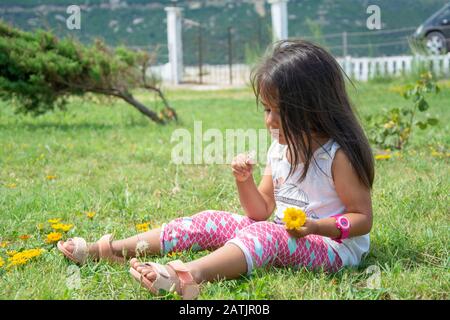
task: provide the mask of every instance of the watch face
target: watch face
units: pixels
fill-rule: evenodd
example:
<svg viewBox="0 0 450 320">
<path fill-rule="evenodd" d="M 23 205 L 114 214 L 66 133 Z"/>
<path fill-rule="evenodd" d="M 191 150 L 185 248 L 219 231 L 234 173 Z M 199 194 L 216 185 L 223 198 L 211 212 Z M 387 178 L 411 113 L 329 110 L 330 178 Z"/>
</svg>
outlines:
<svg viewBox="0 0 450 320">
<path fill-rule="evenodd" d="M 341 225 L 343 229 L 347 229 L 349 228 L 349 224 L 350 224 L 348 219 L 345 217 L 340 217 L 338 220 L 339 224 Z"/>
</svg>

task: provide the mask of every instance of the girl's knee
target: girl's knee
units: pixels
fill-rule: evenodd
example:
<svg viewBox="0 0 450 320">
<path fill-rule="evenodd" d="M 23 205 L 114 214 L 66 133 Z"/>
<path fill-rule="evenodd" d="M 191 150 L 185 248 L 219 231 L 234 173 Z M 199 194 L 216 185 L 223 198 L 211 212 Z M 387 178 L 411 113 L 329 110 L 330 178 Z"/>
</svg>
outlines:
<svg viewBox="0 0 450 320">
<path fill-rule="evenodd" d="M 242 234 L 248 234 L 252 236 L 261 237 L 265 237 L 269 234 L 272 235 L 276 235 L 279 231 L 279 226 L 275 225 L 273 222 L 265 221 L 258 221 L 260 222 L 255 222 L 243 228 L 240 232 Z"/>
<path fill-rule="evenodd" d="M 196 217 L 211 217 L 219 215 L 225 215 L 230 214 L 230 213 L 222 211 L 214 210 L 204 210 L 197 213 L 192 216 L 193 218 Z"/>
</svg>

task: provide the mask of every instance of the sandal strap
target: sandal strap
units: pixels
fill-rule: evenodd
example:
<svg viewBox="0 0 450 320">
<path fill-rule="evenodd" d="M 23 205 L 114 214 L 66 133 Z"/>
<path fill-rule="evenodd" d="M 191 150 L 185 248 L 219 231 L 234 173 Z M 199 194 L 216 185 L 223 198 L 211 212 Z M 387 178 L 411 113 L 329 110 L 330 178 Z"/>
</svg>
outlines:
<svg viewBox="0 0 450 320">
<path fill-rule="evenodd" d="M 109 257 L 112 253 L 111 244 L 111 234 L 109 234 L 102 236 L 97 242 L 98 247 L 98 251 L 99 257 L 104 259 Z"/>
<path fill-rule="evenodd" d="M 169 266 L 174 269 L 180 281 L 181 293 L 184 300 L 190 300 L 194 299 L 198 296 L 199 292 L 199 287 L 189 270 L 184 263 L 180 260 L 175 260 L 168 263 L 168 267 Z"/>
<path fill-rule="evenodd" d="M 73 258 L 81 264 L 84 264 L 88 256 L 88 252 L 87 243 L 84 238 L 76 237 L 66 240 L 68 241 L 72 241 L 74 246 L 74 249 L 72 253 Z"/>
<path fill-rule="evenodd" d="M 142 265 L 151 267 L 156 274 L 156 278 L 152 283 L 152 288 L 158 291 L 162 289 L 163 290 L 169 292 L 174 290 L 173 285 L 175 280 L 171 278 L 170 275 L 165 266 L 158 263 L 150 262 L 149 262 Z"/>
<path fill-rule="evenodd" d="M 99 253 L 99 258 L 112 261 L 113 262 L 119 262 L 119 263 L 124 261 L 124 258 L 116 256 L 112 250 L 111 244 L 112 242 L 112 234 L 107 234 L 103 236 L 97 241 L 97 242 Z"/>
</svg>

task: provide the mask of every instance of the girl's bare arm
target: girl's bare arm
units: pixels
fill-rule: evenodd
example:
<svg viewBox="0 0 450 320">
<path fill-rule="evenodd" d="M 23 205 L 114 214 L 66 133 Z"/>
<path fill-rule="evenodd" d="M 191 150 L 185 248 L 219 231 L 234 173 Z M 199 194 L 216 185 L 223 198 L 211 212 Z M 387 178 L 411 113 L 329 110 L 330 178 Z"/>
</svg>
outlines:
<svg viewBox="0 0 450 320">
<path fill-rule="evenodd" d="M 252 175 L 246 180 L 242 182 L 236 180 L 241 205 L 249 218 L 258 221 L 265 221 L 270 217 L 275 207 L 275 202 L 273 192 L 273 186 L 272 177 L 269 175 L 264 175 L 260 183 L 258 188 L 257 188 Z"/>
<path fill-rule="evenodd" d="M 272 213 L 275 207 L 275 202 L 273 192 L 273 184 L 270 172 L 270 166 L 267 166 L 259 187 L 256 186 L 252 173 L 253 169 L 253 163 L 248 159 L 246 155 L 238 155 L 232 162 L 232 170 L 235 177 L 241 205 L 249 218 L 258 221 L 263 221 L 268 219 Z"/>
</svg>

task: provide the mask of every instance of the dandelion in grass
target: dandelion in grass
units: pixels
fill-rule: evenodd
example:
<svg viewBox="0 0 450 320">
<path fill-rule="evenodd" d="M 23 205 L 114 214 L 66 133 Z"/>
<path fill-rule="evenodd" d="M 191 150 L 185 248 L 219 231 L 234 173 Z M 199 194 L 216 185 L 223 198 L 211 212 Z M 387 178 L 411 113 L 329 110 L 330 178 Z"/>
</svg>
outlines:
<svg viewBox="0 0 450 320">
<path fill-rule="evenodd" d="M 61 220 L 61 218 L 52 218 L 54 219 L 50 219 L 47 221 L 51 224 L 55 224 L 60 222 Z"/>
<path fill-rule="evenodd" d="M 51 226 L 54 230 L 58 231 L 59 230 L 65 232 L 67 232 L 72 229 L 73 225 L 74 224 L 70 224 L 56 223 L 57 224 L 52 224 Z"/>
<path fill-rule="evenodd" d="M 149 230 L 149 228 L 150 222 L 146 222 L 146 223 L 137 224 L 136 227 L 137 231 L 141 232 L 145 232 Z"/>
<path fill-rule="evenodd" d="M 150 247 L 149 243 L 148 242 L 144 240 L 141 240 L 137 242 L 136 247 L 136 255 L 139 256 L 143 255 Z"/>
<path fill-rule="evenodd" d="M 4 260 L 0 257 L 0 268 L 3 267 L 4 263 L 5 264 Z"/>
<path fill-rule="evenodd" d="M 175 258 L 181 255 L 181 252 L 171 252 L 166 255 L 171 258 Z"/>
<path fill-rule="evenodd" d="M 17 185 L 16 183 L 9 183 L 11 184 L 7 184 L 6 187 L 10 189 L 14 189 L 18 186 Z"/>
<path fill-rule="evenodd" d="M 46 250 L 38 248 L 36 249 L 30 249 L 19 252 L 18 252 L 9 258 L 8 259 L 8 263 L 9 261 L 8 267 L 24 265 L 25 264 L 32 259 L 38 257 Z"/>
<path fill-rule="evenodd" d="M 301 227 L 305 224 L 306 220 L 306 214 L 303 210 L 296 208 L 290 207 L 286 209 L 285 209 L 283 213 L 284 213 L 283 221 L 285 222 L 287 229 L 297 229 Z"/>
<path fill-rule="evenodd" d="M 92 219 L 93 219 L 96 214 L 96 212 L 92 211 L 88 212 L 86 212 L 86 214 L 87 218 Z"/>
<path fill-rule="evenodd" d="M 47 235 L 46 243 L 54 243 L 58 241 L 62 238 L 62 234 L 58 232 L 51 232 L 51 233 Z"/>
<path fill-rule="evenodd" d="M 25 234 L 24 235 L 20 235 L 19 238 L 22 240 L 28 240 L 31 236 L 32 235 Z"/>
<path fill-rule="evenodd" d="M 387 154 L 380 154 L 375 156 L 375 160 L 386 160 L 391 158 L 391 155 Z"/>
<path fill-rule="evenodd" d="M 48 180 L 54 180 L 58 177 L 55 175 L 47 175 L 46 178 Z"/>
</svg>

